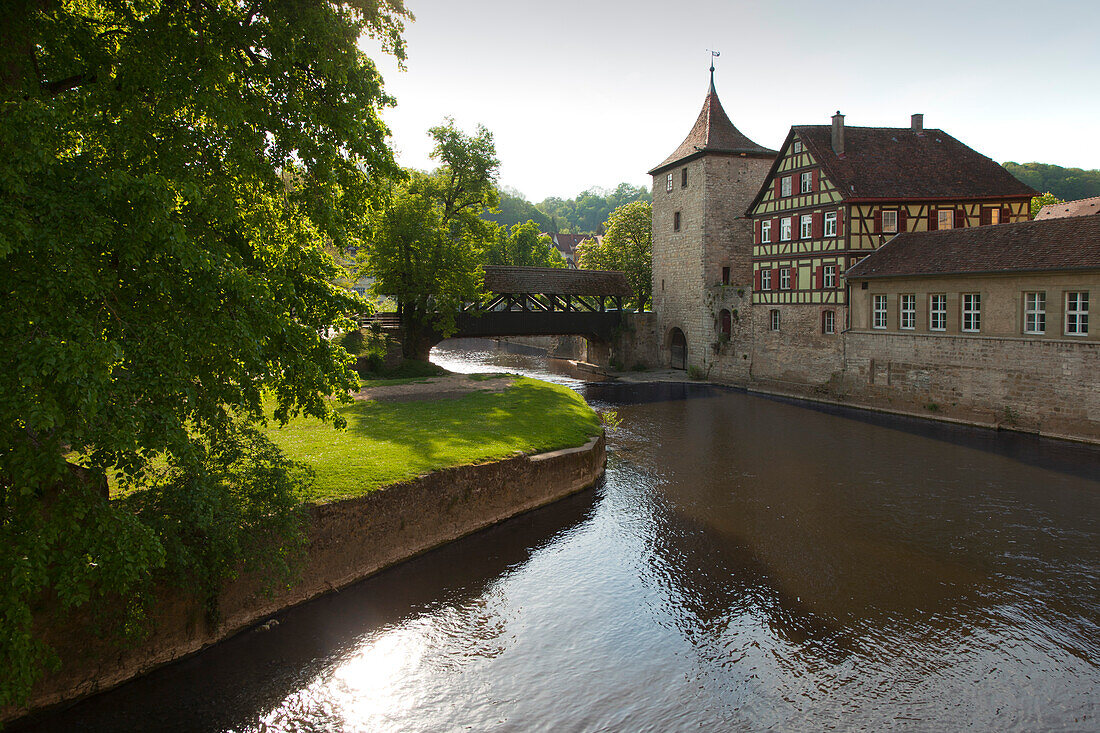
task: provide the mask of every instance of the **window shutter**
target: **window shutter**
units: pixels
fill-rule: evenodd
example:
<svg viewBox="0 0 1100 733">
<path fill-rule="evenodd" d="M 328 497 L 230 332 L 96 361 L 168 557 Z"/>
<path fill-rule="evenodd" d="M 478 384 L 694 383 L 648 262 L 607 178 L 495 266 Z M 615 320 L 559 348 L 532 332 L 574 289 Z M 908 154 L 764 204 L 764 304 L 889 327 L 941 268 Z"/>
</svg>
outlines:
<svg viewBox="0 0 1100 733">
<path fill-rule="evenodd" d="M 772 234 L 771 238 L 772 242 L 777 242 L 781 241 L 781 232 L 780 221 L 779 217 L 772 220 Z"/>
<path fill-rule="evenodd" d="M 813 169 L 812 174 L 812 192 L 816 193 L 820 190 L 819 171 L 818 169 Z"/>
<path fill-rule="evenodd" d="M 819 239 L 823 237 L 823 212 L 814 212 L 812 215 L 812 238 Z"/>
<path fill-rule="evenodd" d="M 980 225 L 983 226 L 990 225 L 992 222 L 992 209 L 985 207 L 981 207 L 980 212 Z"/>
<path fill-rule="evenodd" d="M 775 199 L 779 199 L 781 194 L 781 176 L 776 176 L 774 180 L 774 193 L 773 195 Z"/>
<path fill-rule="evenodd" d="M 761 241 L 761 220 L 755 220 L 755 243 L 760 245 Z"/>
<path fill-rule="evenodd" d="M 814 287 L 819 290 L 823 288 L 823 274 L 824 266 L 820 265 L 815 269 L 814 282 Z"/>
<path fill-rule="evenodd" d="M 1008 206 L 1004 206 L 1002 212 L 1001 223 L 1007 223 L 1011 221 L 1012 213 L 1012 209 Z"/>
<path fill-rule="evenodd" d="M 797 267 L 792 266 L 790 269 L 790 285 L 792 290 L 797 289 Z"/>
<path fill-rule="evenodd" d="M 754 290 L 759 292 L 761 288 L 761 270 L 757 269 L 754 273 Z"/>
<path fill-rule="evenodd" d="M 954 224 L 955 228 L 964 228 L 966 225 L 966 219 L 964 210 L 958 207 L 955 211 L 954 220 Z"/>
<path fill-rule="evenodd" d="M 882 214 L 881 209 L 876 209 L 874 216 L 873 225 L 873 233 L 881 233 L 882 227 Z"/>
<path fill-rule="evenodd" d="M 907 231 L 907 207 L 904 205 L 900 205 L 898 213 L 898 232 L 902 233 Z"/>
<path fill-rule="evenodd" d="M 844 209 L 839 209 L 837 217 L 837 236 L 840 237 L 844 236 Z"/>
<path fill-rule="evenodd" d="M 931 205 L 929 206 L 928 221 L 928 226 L 927 224 L 928 231 L 934 231 L 938 229 L 937 210 Z"/>
<path fill-rule="evenodd" d="M 779 289 L 779 268 L 773 268 L 771 272 L 771 289 L 775 290 Z"/>
<path fill-rule="evenodd" d="M 798 215 L 793 215 L 790 217 L 791 225 L 791 241 L 797 241 L 800 237 L 800 232 L 799 219 Z"/>
</svg>

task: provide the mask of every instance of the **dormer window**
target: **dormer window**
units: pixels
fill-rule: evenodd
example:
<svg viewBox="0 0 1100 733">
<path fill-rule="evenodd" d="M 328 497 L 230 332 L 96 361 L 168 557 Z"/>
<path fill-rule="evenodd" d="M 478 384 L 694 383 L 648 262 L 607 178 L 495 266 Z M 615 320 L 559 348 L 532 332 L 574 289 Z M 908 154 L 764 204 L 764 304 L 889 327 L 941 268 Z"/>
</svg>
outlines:
<svg viewBox="0 0 1100 733">
<path fill-rule="evenodd" d="M 801 153 L 803 150 L 803 146 L 800 140 L 795 140 L 792 144 L 792 152 L 795 154 Z"/>
<path fill-rule="evenodd" d="M 791 196 L 792 192 L 792 176 L 784 176 L 781 180 L 781 196 L 786 197 Z"/>
</svg>

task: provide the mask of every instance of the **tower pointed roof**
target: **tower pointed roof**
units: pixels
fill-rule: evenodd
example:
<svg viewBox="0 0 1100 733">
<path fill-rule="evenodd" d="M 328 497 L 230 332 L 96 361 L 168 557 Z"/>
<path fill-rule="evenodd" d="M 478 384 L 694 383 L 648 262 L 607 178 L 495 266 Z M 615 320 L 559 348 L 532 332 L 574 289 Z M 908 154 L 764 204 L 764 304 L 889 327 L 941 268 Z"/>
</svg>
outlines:
<svg viewBox="0 0 1100 733">
<path fill-rule="evenodd" d="M 655 174 L 666 168 L 707 153 L 713 153 L 751 157 L 774 157 L 778 152 L 757 144 L 742 133 L 734 126 L 725 112 L 717 95 L 714 83 L 714 70 L 712 66 L 709 87 L 703 106 L 693 127 L 685 139 L 671 155 L 648 173 Z"/>
</svg>

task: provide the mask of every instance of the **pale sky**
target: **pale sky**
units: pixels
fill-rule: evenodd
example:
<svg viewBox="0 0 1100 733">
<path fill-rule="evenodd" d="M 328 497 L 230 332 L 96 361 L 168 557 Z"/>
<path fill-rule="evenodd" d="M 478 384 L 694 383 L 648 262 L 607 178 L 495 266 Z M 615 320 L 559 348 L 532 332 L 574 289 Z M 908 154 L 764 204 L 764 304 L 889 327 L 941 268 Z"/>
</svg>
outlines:
<svg viewBox="0 0 1100 733">
<path fill-rule="evenodd" d="M 549 2 L 406 0 L 417 21 L 407 25 L 408 62 L 404 72 L 367 41 L 363 47 L 375 59 L 398 106 L 384 113 L 402 166 L 432 168 L 427 130 L 448 115 L 469 132 L 480 122 L 493 132 L 501 165 L 501 184 L 518 189 L 534 203 L 548 196 L 571 197 L 592 186 L 612 187 L 623 181 L 649 187 L 646 171 L 662 161 L 684 139 L 701 107 L 708 83 L 708 49 L 718 49 L 716 87 L 725 109 L 738 129 L 760 144 L 777 148 L 792 124 L 826 124 L 838 108 L 851 126 L 908 126 L 911 113 L 923 112 L 927 128 L 940 128 L 996 161 L 1037 162 L 1100 169 L 1100 2 L 943 1 L 895 2 L 891 0 L 743 2 L 553 0 Z"/>
</svg>

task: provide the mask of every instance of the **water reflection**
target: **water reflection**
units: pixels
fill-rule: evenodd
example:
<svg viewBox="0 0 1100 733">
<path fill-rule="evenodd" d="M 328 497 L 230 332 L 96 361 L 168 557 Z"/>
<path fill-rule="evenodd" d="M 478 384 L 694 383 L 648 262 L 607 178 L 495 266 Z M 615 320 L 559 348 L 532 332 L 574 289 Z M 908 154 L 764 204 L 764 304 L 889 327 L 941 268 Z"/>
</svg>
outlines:
<svg viewBox="0 0 1100 733">
<path fill-rule="evenodd" d="M 289 612 L 272 632 L 249 634 L 44 722 L 40 730 L 536 730 L 726 730 L 908 727 L 912 729 L 1095 730 L 1100 678 L 1100 451 L 1057 443 L 1014 437 L 798 405 L 704 385 L 632 385 L 578 384 L 589 400 L 617 408 L 624 424 L 612 440 L 607 478 L 598 489 L 429 554 L 331 597 Z M 537 371 L 538 361 L 488 350 L 465 355 L 465 370 Z"/>
</svg>

